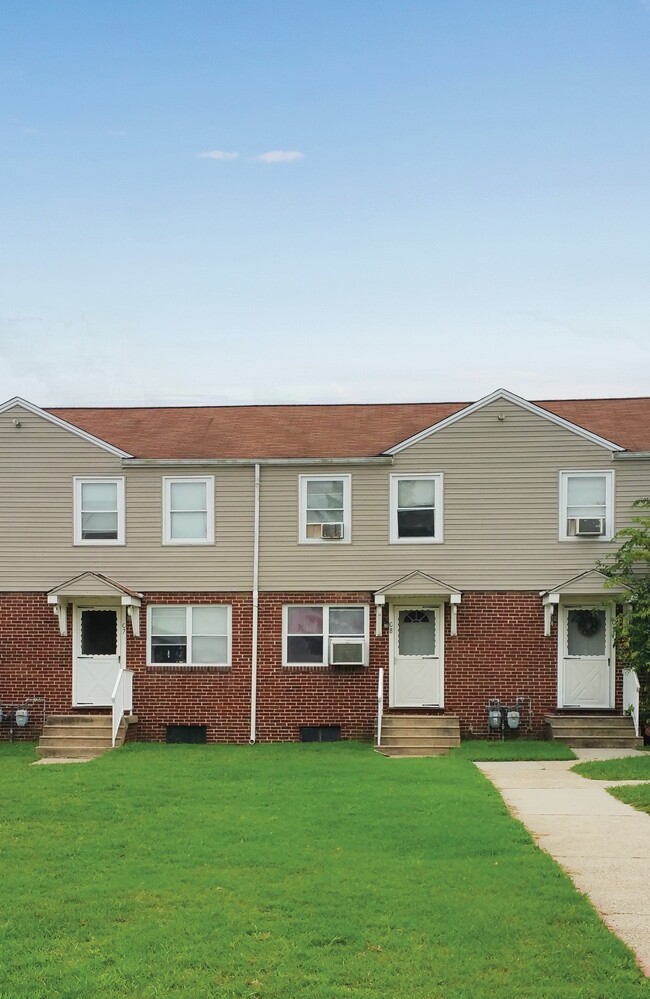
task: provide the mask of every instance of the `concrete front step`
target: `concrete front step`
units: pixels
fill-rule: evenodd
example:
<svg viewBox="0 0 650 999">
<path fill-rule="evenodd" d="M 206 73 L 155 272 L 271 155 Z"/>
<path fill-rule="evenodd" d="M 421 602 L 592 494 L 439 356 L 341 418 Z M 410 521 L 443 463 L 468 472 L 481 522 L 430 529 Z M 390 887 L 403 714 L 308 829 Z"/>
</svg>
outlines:
<svg viewBox="0 0 650 999">
<path fill-rule="evenodd" d="M 68 746 L 87 746 L 96 749 L 107 749 L 112 747 L 112 734 L 110 731 L 105 735 L 99 735 L 91 736 L 87 735 L 73 736 L 67 735 L 63 736 L 43 733 L 39 742 L 39 750 Z"/>
<path fill-rule="evenodd" d="M 605 715 L 583 714 L 577 715 L 559 714 L 546 716 L 545 721 L 550 738 L 578 748 L 640 748 L 643 744 L 642 738 L 636 736 L 632 717 L 624 715 Z"/>
<path fill-rule="evenodd" d="M 92 714 L 73 713 L 69 714 L 52 715 L 47 718 L 45 726 L 72 725 L 93 725 L 100 726 L 110 725 L 112 718 L 111 714 Z"/>
<path fill-rule="evenodd" d="M 112 749 L 112 719 L 110 715 L 65 714 L 47 718 L 37 749 L 38 754 L 47 758 L 93 758 Z M 136 716 L 125 716 L 122 721 L 115 745 L 123 745 L 128 723 L 137 721 Z"/>
<path fill-rule="evenodd" d="M 458 717 L 448 715 L 427 715 L 388 714 L 383 717 L 381 746 L 376 747 L 377 751 L 387 756 L 432 756 L 448 754 L 450 748 L 460 744 L 460 731 Z"/>
</svg>

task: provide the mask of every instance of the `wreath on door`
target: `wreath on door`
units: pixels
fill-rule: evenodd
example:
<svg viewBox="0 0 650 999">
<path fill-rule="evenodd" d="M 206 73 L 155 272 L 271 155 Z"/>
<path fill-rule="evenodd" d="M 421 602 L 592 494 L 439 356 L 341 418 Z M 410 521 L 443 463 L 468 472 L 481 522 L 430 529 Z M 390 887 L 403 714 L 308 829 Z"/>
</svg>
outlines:
<svg viewBox="0 0 650 999">
<path fill-rule="evenodd" d="M 583 609 L 576 612 L 575 618 L 577 627 L 580 634 L 586 637 L 592 637 L 600 630 L 601 624 L 601 617 L 599 611 L 588 609 Z"/>
</svg>

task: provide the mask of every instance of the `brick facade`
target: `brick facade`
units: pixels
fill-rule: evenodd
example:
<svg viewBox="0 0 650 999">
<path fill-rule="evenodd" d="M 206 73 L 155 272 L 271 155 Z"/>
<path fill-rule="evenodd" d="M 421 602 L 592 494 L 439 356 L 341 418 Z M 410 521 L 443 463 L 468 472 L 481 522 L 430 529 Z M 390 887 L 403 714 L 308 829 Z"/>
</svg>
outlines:
<svg viewBox="0 0 650 999">
<path fill-rule="evenodd" d="M 379 667 L 385 667 L 385 702 L 388 706 L 388 614 L 385 610 L 382 636 L 375 637 L 375 609 L 371 592 L 262 593 L 259 602 L 257 737 L 260 742 L 299 740 L 300 726 L 340 725 L 342 738 L 371 739 L 373 732 Z M 164 741 L 168 724 L 206 725 L 208 742 L 248 742 L 250 731 L 252 597 L 247 593 L 146 593 L 140 613 L 140 638 L 134 638 L 127 624 L 127 666 L 134 671 L 134 706 L 140 721 L 129 730 L 129 737 L 145 741 Z M 445 607 L 445 711 L 460 716 L 463 736 L 486 734 L 486 701 L 493 696 L 511 704 L 518 695 L 532 698 L 534 734 L 541 735 L 544 715 L 557 707 L 557 618 L 550 637 L 544 637 L 541 601 L 538 592 L 469 592 L 464 593 L 458 616 L 458 636 L 449 635 L 449 608 Z M 14 730 L 14 738 L 36 738 L 47 714 L 68 712 L 72 704 L 72 622 L 69 610 L 68 637 L 61 637 L 55 616 L 42 593 L 0 594 L 0 704 L 30 702 L 30 723 L 25 730 Z M 370 658 L 368 668 L 282 667 L 282 607 L 286 604 L 368 604 L 370 609 Z M 146 605 L 156 603 L 179 604 L 226 603 L 232 606 L 232 663 L 230 667 L 147 666 Z M 621 709 L 620 669 L 617 673 L 617 709 Z M 9 738 L 9 724 L 0 725 L 0 739 Z"/>
</svg>

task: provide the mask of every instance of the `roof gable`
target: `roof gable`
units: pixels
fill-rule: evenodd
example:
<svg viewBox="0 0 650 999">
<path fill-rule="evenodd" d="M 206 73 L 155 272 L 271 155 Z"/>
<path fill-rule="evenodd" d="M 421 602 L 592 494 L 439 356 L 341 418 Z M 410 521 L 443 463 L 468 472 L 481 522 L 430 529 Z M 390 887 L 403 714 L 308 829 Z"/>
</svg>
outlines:
<svg viewBox="0 0 650 999">
<path fill-rule="evenodd" d="M 630 588 L 624 584 L 607 585 L 609 578 L 601 570 L 593 568 L 585 571 L 566 580 L 547 591 L 548 594 L 572 595 L 583 596 L 599 594 L 606 598 L 609 594 L 612 598 L 618 594 L 630 592 Z"/>
<path fill-rule="evenodd" d="M 415 570 L 397 579 L 375 591 L 375 594 L 410 596 L 449 596 L 453 594 L 460 594 L 461 591 L 454 586 L 443 581 L 436 577 L 419 570 Z"/>
<path fill-rule="evenodd" d="M 42 409 L 19 397 L 14 397 L 4 403 L 0 404 L 0 413 L 7 412 L 14 408 L 21 408 L 66 431 L 102 449 L 115 456 L 122 458 L 132 457 L 129 453 L 118 447 L 109 443 L 79 427 L 46 410 Z"/>
<path fill-rule="evenodd" d="M 402 451 L 465 418 L 470 415 L 499 400 L 507 401 L 521 408 L 563 428 L 609 451 L 620 451 L 625 450 L 620 445 L 605 439 L 581 427 L 558 415 L 516 395 L 504 389 L 499 389 L 472 404 L 450 415 L 415 435 L 386 450 L 386 454 L 393 455 Z"/>
<path fill-rule="evenodd" d="M 86 571 L 62 582 L 48 591 L 48 597 L 87 596 L 95 598 L 110 596 L 140 598 L 142 595 L 100 572 L 93 571 Z"/>
</svg>

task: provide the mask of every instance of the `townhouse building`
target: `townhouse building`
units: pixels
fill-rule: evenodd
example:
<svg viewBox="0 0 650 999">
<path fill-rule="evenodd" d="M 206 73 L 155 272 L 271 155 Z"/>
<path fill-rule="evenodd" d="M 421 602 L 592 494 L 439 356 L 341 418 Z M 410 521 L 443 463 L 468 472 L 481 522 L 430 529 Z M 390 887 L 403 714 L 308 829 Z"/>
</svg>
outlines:
<svg viewBox="0 0 650 999">
<path fill-rule="evenodd" d="M 298 740 L 312 733 L 370 740 L 376 728 L 379 692 L 385 715 L 454 716 L 464 736 L 485 734 L 490 702 L 519 707 L 528 732 L 540 735 L 549 712 L 624 712 L 622 664 L 616 664 L 613 618 L 626 593 L 607 588 L 598 564 L 617 545 L 616 532 L 632 522 L 634 500 L 650 494 L 650 398 L 530 402 L 501 389 L 474 403 L 156 408 L 41 408 L 18 397 L 0 405 L 0 705 L 28 704 L 31 716 L 23 734 L 34 738 L 50 716 L 109 712 L 136 717 L 128 738 L 161 741 L 172 733 L 219 742 Z"/>
</svg>

